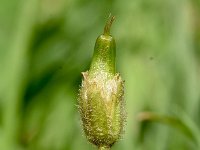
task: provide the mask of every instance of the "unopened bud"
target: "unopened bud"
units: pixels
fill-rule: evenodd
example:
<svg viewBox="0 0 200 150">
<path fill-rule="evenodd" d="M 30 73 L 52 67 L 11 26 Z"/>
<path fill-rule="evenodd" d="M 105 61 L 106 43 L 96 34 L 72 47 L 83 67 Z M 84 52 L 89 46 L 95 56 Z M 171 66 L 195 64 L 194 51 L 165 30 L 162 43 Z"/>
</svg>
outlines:
<svg viewBox="0 0 200 150">
<path fill-rule="evenodd" d="M 99 36 L 96 42 L 92 62 L 89 71 L 82 73 L 83 77 L 82 84 L 80 90 L 78 102 L 79 106 L 79 110 L 81 117 L 84 132 L 86 136 L 89 141 L 97 146 L 101 149 L 109 149 L 121 136 L 123 131 L 125 119 L 126 117 L 124 105 L 124 82 L 119 74 L 120 73 L 115 73 L 115 42 L 113 38 L 109 33 L 111 24 L 114 18 L 113 16 L 109 22 L 105 25 L 104 34 Z"/>
</svg>

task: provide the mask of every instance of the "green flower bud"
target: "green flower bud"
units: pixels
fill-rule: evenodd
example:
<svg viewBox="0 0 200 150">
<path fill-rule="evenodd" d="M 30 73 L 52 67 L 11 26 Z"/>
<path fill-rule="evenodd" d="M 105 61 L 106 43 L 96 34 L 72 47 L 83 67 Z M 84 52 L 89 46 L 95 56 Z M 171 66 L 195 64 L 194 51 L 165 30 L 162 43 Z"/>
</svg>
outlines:
<svg viewBox="0 0 200 150">
<path fill-rule="evenodd" d="M 110 27 L 114 18 L 113 16 L 107 23 L 104 29 L 104 33 L 97 38 L 94 50 L 93 58 L 91 64 L 89 71 L 82 73 L 83 77 L 82 84 L 80 90 L 78 102 L 80 115 L 82 120 L 83 129 L 88 140 L 90 142 L 94 144 L 100 148 L 98 149 L 108 149 L 121 137 L 123 130 L 125 120 L 125 116 L 124 99 L 123 100 L 124 92 L 124 82 L 119 74 L 120 73 L 115 73 L 115 53 L 116 49 L 115 46 L 115 42 L 113 38 L 110 34 Z"/>
</svg>

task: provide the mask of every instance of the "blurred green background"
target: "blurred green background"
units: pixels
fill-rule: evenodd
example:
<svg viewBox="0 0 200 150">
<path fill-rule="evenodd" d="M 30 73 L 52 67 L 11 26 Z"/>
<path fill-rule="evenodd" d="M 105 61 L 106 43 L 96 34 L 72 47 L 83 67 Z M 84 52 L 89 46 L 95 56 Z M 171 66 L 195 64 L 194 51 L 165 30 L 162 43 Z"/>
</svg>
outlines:
<svg viewBox="0 0 200 150">
<path fill-rule="evenodd" d="M 81 72 L 88 70 L 96 38 L 102 33 L 104 25 L 110 12 L 117 17 L 110 31 L 115 38 L 117 46 L 117 69 L 125 80 L 125 96 L 127 112 L 127 122 L 123 139 L 113 146 L 113 150 L 200 150 L 200 0 L 95 0 L 0 0 L 0 150 L 92 150 L 96 148 L 88 143 L 80 126 L 80 119 L 77 108 L 77 99 L 78 89 L 81 82 Z"/>
</svg>

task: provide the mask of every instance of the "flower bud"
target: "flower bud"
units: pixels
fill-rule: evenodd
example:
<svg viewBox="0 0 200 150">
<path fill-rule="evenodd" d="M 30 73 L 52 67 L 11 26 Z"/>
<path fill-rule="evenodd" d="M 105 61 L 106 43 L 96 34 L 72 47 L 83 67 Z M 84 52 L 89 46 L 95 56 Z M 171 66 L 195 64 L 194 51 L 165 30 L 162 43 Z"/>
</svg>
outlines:
<svg viewBox="0 0 200 150">
<path fill-rule="evenodd" d="M 124 82 L 119 74 L 120 73 L 115 73 L 115 42 L 112 36 L 109 35 L 110 29 L 111 24 L 114 18 L 113 16 L 106 25 L 104 30 L 104 34 L 99 36 L 96 41 L 93 57 L 89 71 L 83 73 L 83 78 L 78 100 L 79 110 L 81 117 L 84 132 L 89 142 L 90 142 L 102 149 L 106 149 L 109 148 L 121 137 L 123 130 L 125 120 L 125 116 L 124 99 L 123 100 L 124 92 Z"/>
</svg>

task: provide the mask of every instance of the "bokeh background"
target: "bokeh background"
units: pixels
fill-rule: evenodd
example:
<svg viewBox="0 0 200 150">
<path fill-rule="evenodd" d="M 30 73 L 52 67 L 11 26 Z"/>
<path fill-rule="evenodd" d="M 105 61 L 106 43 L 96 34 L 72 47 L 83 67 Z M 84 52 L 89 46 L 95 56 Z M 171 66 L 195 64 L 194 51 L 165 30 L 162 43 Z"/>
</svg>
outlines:
<svg viewBox="0 0 200 150">
<path fill-rule="evenodd" d="M 69 0 L 0 0 L 0 150 L 92 150 L 96 148 L 86 141 L 80 125 L 80 119 L 77 109 L 77 99 L 78 89 L 81 82 L 81 72 L 86 71 L 89 67 L 96 38 L 102 33 L 104 25 L 110 12 L 117 17 L 110 32 L 115 37 L 117 46 L 117 69 L 125 80 L 125 96 L 127 112 L 127 121 L 123 138 L 113 146 L 113 150 L 200 150 L 200 0 L 194 0 Z"/>
</svg>

